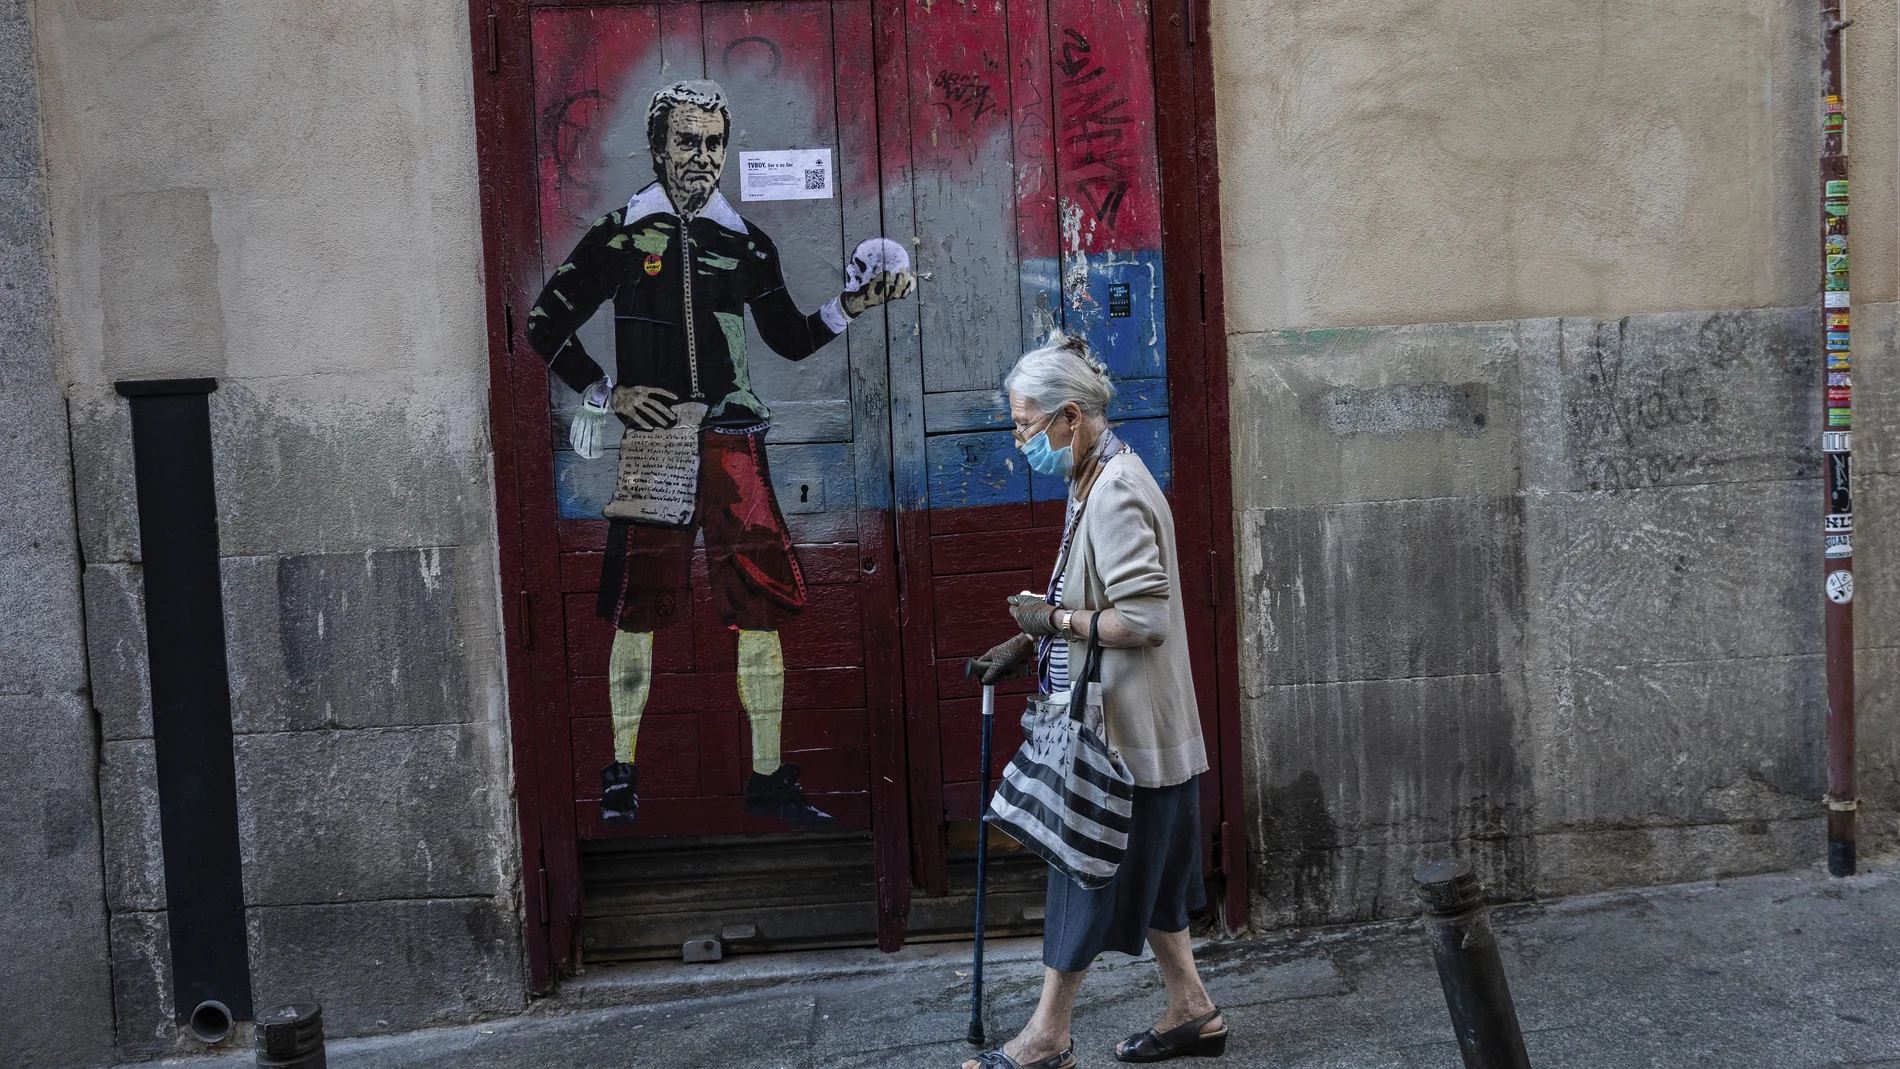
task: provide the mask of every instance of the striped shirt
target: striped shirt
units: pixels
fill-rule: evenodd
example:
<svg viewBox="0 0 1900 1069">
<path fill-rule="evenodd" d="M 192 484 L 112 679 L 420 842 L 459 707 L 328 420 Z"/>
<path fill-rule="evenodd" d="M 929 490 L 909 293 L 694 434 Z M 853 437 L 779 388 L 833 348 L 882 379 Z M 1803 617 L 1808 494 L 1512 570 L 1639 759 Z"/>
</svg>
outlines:
<svg viewBox="0 0 1900 1069">
<path fill-rule="evenodd" d="M 1041 639 L 1039 689 L 1044 695 L 1069 690 L 1069 646 L 1066 640 L 1054 636 Z M 1071 496 L 1067 502 L 1064 533 L 1046 598 L 1049 604 L 1061 605 L 1069 544 L 1073 536 L 1081 503 Z"/>
</svg>

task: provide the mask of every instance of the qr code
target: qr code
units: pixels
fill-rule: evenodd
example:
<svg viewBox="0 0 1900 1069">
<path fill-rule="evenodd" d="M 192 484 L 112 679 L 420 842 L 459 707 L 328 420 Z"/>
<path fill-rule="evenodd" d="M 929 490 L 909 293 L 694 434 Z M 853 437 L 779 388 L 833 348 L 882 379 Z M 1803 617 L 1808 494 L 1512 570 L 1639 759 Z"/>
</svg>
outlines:
<svg viewBox="0 0 1900 1069">
<path fill-rule="evenodd" d="M 809 168 L 804 170 L 804 189 L 809 191 L 822 190 L 826 188 L 826 169 L 821 168 Z"/>
</svg>

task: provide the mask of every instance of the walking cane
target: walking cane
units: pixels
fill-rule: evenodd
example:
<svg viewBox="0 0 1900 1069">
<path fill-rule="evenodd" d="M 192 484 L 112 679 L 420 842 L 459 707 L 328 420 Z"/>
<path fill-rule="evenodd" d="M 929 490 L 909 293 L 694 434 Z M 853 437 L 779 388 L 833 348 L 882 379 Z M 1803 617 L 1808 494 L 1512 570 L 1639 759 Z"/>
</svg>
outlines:
<svg viewBox="0 0 1900 1069">
<path fill-rule="evenodd" d="M 969 1043 L 979 1046 L 985 1045 L 985 1031 L 982 1019 L 982 998 L 987 866 L 987 828 L 982 819 L 988 808 L 991 779 L 992 745 L 995 687 L 991 684 L 983 686 L 981 732 L 981 789 L 979 797 L 977 861 L 971 1011 L 967 1035 Z M 966 662 L 966 679 L 978 676 L 978 670 L 974 658 Z"/>
</svg>

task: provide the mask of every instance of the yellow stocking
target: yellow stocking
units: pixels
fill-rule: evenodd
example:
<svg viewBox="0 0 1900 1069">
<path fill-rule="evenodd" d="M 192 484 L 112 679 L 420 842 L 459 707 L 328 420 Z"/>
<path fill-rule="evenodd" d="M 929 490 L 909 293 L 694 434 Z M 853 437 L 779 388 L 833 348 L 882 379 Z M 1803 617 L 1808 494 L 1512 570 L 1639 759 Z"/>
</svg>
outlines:
<svg viewBox="0 0 1900 1069">
<path fill-rule="evenodd" d="M 653 655 L 653 636 L 651 632 L 617 631 L 611 650 L 609 664 L 609 690 L 615 760 L 631 764 L 634 760 L 639 725 L 650 693 Z"/>
<path fill-rule="evenodd" d="M 739 630 L 737 682 L 740 697 L 749 719 L 752 732 L 753 770 L 762 775 L 769 775 L 780 768 L 785 666 L 778 634 L 774 631 L 755 631 Z"/>
</svg>

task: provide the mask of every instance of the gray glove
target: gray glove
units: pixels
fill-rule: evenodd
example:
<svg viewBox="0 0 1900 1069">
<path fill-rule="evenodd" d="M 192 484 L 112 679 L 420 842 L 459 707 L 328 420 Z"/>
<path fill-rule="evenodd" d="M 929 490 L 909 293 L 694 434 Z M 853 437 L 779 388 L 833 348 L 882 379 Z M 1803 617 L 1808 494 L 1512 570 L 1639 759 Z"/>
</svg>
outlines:
<svg viewBox="0 0 1900 1069">
<path fill-rule="evenodd" d="M 992 648 L 973 662 L 978 677 L 983 686 L 989 686 L 1026 676 L 1032 668 L 1037 650 L 1037 641 L 1024 634 L 1020 634 Z"/>
<path fill-rule="evenodd" d="M 1026 635 L 1037 637 L 1048 637 L 1058 634 L 1054 619 L 1056 607 L 1049 604 L 1042 598 L 1031 593 L 1024 593 L 1011 596 L 1008 600 L 1012 617 Z"/>
</svg>

